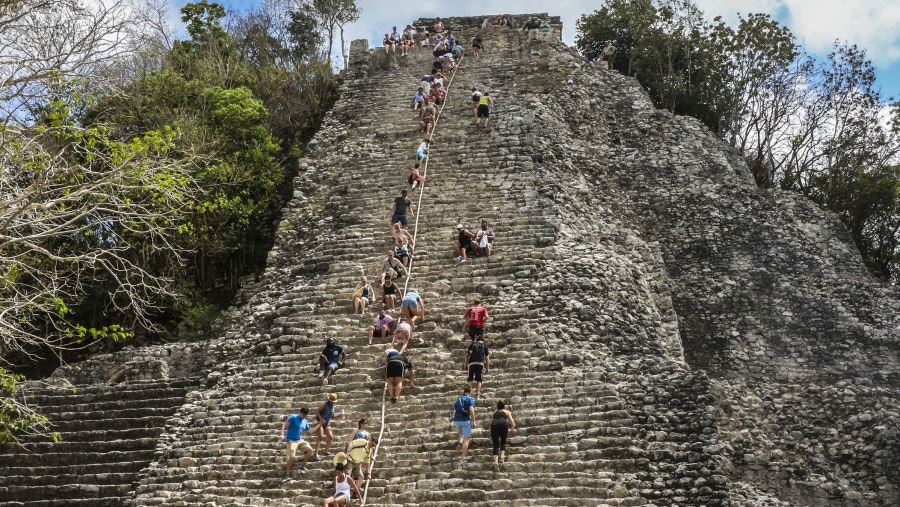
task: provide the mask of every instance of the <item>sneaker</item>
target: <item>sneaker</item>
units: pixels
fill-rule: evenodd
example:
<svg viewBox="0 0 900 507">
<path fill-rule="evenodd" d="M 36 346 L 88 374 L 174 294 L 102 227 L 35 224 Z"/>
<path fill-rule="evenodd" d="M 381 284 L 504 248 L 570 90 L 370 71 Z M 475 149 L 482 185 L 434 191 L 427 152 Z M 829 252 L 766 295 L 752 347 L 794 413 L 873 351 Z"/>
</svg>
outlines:
<svg viewBox="0 0 900 507">
<path fill-rule="evenodd" d="M 304 473 L 308 472 L 308 468 L 305 466 L 301 466 L 298 470 L 299 473 Z"/>
<path fill-rule="evenodd" d="M 285 483 L 293 481 L 293 479 L 289 476 L 285 476 L 282 481 L 282 483 Z"/>
<path fill-rule="evenodd" d="M 320 371 L 317 375 L 319 377 L 323 377 L 324 375 L 324 371 Z"/>
<path fill-rule="evenodd" d="M 462 460 L 461 458 L 459 462 L 461 466 L 464 466 L 468 464 L 468 459 L 464 458 Z"/>
<path fill-rule="evenodd" d="M 456 256 L 454 260 L 458 262 L 463 258 L 460 256 Z"/>
<path fill-rule="evenodd" d="M 461 259 L 460 258 L 459 263 L 465 263 L 467 259 Z"/>
<path fill-rule="evenodd" d="M 392 397 L 390 401 L 393 403 L 396 403 L 397 402 L 397 398 L 396 397 Z"/>
<path fill-rule="evenodd" d="M 320 458 L 319 454 L 315 454 L 309 459 L 312 461 L 319 461 L 320 459 Z"/>
<path fill-rule="evenodd" d="M 322 384 L 323 386 L 327 386 L 329 382 L 329 380 L 328 378 L 324 378 Z"/>
</svg>

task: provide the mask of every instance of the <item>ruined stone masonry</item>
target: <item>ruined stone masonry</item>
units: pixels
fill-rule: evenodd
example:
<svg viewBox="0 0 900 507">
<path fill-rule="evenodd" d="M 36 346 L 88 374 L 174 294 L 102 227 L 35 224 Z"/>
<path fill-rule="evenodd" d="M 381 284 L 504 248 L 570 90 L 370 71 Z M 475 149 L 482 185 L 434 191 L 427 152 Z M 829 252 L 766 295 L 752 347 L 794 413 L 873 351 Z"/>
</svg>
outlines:
<svg viewBox="0 0 900 507">
<path fill-rule="evenodd" d="M 434 137 L 419 217 L 413 279 L 428 308 L 410 346 L 419 386 L 387 406 L 382 444 L 368 489 L 368 505 L 450 507 L 490 502 L 499 506 L 900 506 L 900 299 L 896 290 L 871 278 L 838 218 L 791 193 L 756 188 L 744 162 L 696 121 L 656 110 L 635 80 L 590 64 L 555 38 L 562 30 L 556 17 L 549 37 L 528 38 L 523 16 L 511 16 L 512 28 L 485 30 L 482 57 L 466 59 L 454 77 Z M 224 317 L 219 340 L 127 350 L 62 369 L 46 384 L 29 384 L 21 395 L 49 413 L 64 442 L 0 448 L 0 506 L 234 506 L 317 505 L 332 492 L 330 457 L 283 485 L 284 451 L 276 436 L 286 415 L 304 406 L 315 408 L 333 391 L 349 417 L 335 422 L 336 448 L 346 442 L 360 417 L 370 417 L 370 432 L 379 433 L 383 383 L 381 347 L 367 345 L 366 331 L 375 315 L 354 316 L 349 296 L 362 273 L 376 279 L 389 244 L 387 212 L 410 170 L 421 135 L 409 105 L 419 77 L 431 66 L 430 53 L 417 48 L 404 58 L 355 40 L 341 98 L 308 148 L 262 278 L 246 282 L 239 301 Z M 477 294 L 491 311 L 486 337 L 494 359 L 476 410 L 479 422 L 467 467 L 460 467 L 450 411 L 464 384 L 462 314 Z M 458 219 L 471 226 L 483 216 L 498 232 L 493 256 L 457 265 L 450 249 Z M 511 438 L 505 470 L 492 471 L 487 420 L 497 399 L 511 407 L 521 431 Z M 350 353 L 348 364 L 326 388 L 311 373 L 326 336 L 334 336 Z M 473 85 L 490 92 L 496 103 L 489 129 L 475 127 L 468 91 Z M 449 18 L 464 46 L 477 31 L 482 18 Z"/>
</svg>

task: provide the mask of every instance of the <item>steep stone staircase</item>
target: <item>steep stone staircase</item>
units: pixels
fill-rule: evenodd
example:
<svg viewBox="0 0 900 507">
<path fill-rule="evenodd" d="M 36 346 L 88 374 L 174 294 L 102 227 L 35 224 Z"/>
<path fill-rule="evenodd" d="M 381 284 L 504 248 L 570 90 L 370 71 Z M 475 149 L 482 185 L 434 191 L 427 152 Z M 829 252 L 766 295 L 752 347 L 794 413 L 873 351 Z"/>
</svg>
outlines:
<svg viewBox="0 0 900 507">
<path fill-rule="evenodd" d="M 418 374 L 416 388 L 405 387 L 398 404 L 384 403 L 382 346 L 367 344 L 366 330 L 376 314 L 354 315 L 349 296 L 362 274 L 376 281 L 388 247 L 390 202 L 404 187 L 421 137 L 410 102 L 420 76 L 430 68 L 431 53 L 417 48 L 404 58 L 354 42 L 341 98 L 306 152 L 263 276 L 249 282 L 224 321 L 222 339 L 206 344 L 202 372 L 176 372 L 172 380 L 76 388 L 85 397 L 100 391 L 128 403 L 92 406 L 94 399 L 71 398 L 78 409 L 60 409 L 59 428 L 68 444 L 35 458 L 4 449 L 0 459 L 0 505 L 316 505 L 333 492 L 331 455 L 283 484 L 284 445 L 276 439 L 285 416 L 305 406 L 312 411 L 332 392 L 338 395 L 334 450 L 341 450 L 363 416 L 381 442 L 367 494 L 367 505 L 454 506 L 485 502 L 505 506 L 579 504 L 604 506 L 725 505 L 782 506 L 781 496 L 801 505 L 887 505 L 896 471 L 891 429 L 895 392 L 864 378 L 820 389 L 810 384 L 808 397 L 730 378 L 727 366 L 712 368 L 716 378 L 690 368 L 685 360 L 723 352 L 746 360 L 749 371 L 797 374 L 792 355 L 753 361 L 755 351 L 726 327 L 733 307 L 746 313 L 740 332 L 756 331 L 751 303 L 721 299 L 737 282 L 715 279 L 720 271 L 765 282 L 765 274 L 728 257 L 713 265 L 695 245 L 723 246 L 715 227 L 735 227 L 720 216 L 732 207 L 772 205 L 765 226 L 780 231 L 780 205 L 749 195 L 726 150 L 693 121 L 655 111 L 636 81 L 585 62 L 557 40 L 530 40 L 526 32 L 513 28 L 486 31 L 483 57 L 466 59 L 455 75 L 434 135 L 424 193 L 412 192 L 418 217 L 414 271 L 400 286 L 418 289 L 426 303 L 426 318 L 417 327 L 409 349 Z M 467 465 L 461 466 L 450 414 L 464 383 L 463 358 L 468 341 L 460 332 L 463 312 L 477 294 L 491 311 L 486 333 L 493 362 L 476 410 L 478 422 Z M 471 227 L 485 217 L 498 233 L 493 256 L 456 264 L 451 248 L 459 221 Z M 834 405 L 857 394 L 873 411 L 850 404 L 831 411 L 854 440 L 853 467 L 839 471 L 850 459 L 825 427 L 810 433 L 809 423 L 824 421 L 811 401 L 821 392 Z M 520 431 L 511 437 L 506 468 L 491 468 L 488 416 L 499 399 L 512 409 Z M 334 337 L 349 353 L 348 363 L 326 387 L 312 372 L 326 337 Z M 61 426 L 82 413 L 103 442 L 74 466 L 45 469 L 52 460 L 71 461 L 75 442 L 89 441 L 86 425 Z M 496 102 L 489 129 L 475 126 L 468 92 L 472 85 L 490 92 Z M 879 370 L 895 376 L 889 325 L 871 324 L 863 318 L 861 325 L 847 317 L 854 334 L 868 326 L 881 333 Z M 815 434 L 838 459 L 806 459 L 785 434 Z M 99 411 L 126 420 L 139 418 L 157 430 L 99 434 L 123 426 Z M 450 18 L 459 39 L 467 43 L 481 19 Z M 153 386 L 180 384 L 179 400 L 154 402 Z M 140 459 L 123 458 L 127 435 L 145 447 Z M 691 307 L 707 303 L 721 306 L 713 317 Z M 837 250 L 845 244 L 815 229 Z M 724 205 L 714 200 L 724 191 L 735 193 Z M 704 192 L 712 196 L 693 207 L 694 197 Z M 745 223 L 747 237 L 763 230 Z M 163 415 L 141 408 L 158 405 Z M 747 301 L 760 293 L 747 288 Z M 768 435 L 779 435 L 777 450 Z"/>
<path fill-rule="evenodd" d="M 121 505 L 134 489 L 140 471 L 149 465 L 165 423 L 183 403 L 189 390 L 196 388 L 196 381 L 182 379 L 170 381 L 138 381 L 112 385 L 55 386 L 51 385 L 26 385 L 23 391 L 30 405 L 51 421 L 51 429 L 59 434 L 61 441 L 54 443 L 45 438 L 28 439 L 20 444 L 10 444 L 0 447 L 0 504 L 7 506 L 94 506 Z"/>
<path fill-rule="evenodd" d="M 244 359 L 244 368 L 183 406 L 177 417 L 184 423 L 172 430 L 137 490 L 135 505 L 310 505 L 331 494 L 331 459 L 313 463 L 310 471 L 283 485 L 283 445 L 275 439 L 283 419 L 302 405 L 314 410 L 330 392 L 339 394 L 338 409 L 348 418 L 336 421 L 334 450 L 343 448 L 361 416 L 369 417 L 372 434 L 383 434 L 366 502 L 373 505 L 459 505 L 488 501 L 501 505 L 550 505 L 565 502 L 589 502 L 595 505 L 649 505 L 656 496 L 680 499 L 687 504 L 725 505 L 725 480 L 715 473 L 714 428 L 704 376 L 689 372 L 658 343 L 644 346 L 650 357 L 609 355 L 602 360 L 594 355 L 602 347 L 561 328 L 549 309 L 567 313 L 566 299 L 528 293 L 522 280 L 542 277 L 545 263 L 559 259 L 554 199 L 545 196 L 529 145 L 539 130 L 511 86 L 529 70 L 528 58 L 545 44 L 527 40 L 525 32 L 505 30 L 488 33 L 483 57 L 466 60 L 456 74 L 435 132 L 418 219 L 416 251 L 409 288 L 417 288 L 426 300 L 426 319 L 416 329 L 410 352 L 418 373 L 417 388 L 407 388 L 397 405 L 383 404 L 383 360 L 380 345 L 367 345 L 366 330 L 375 315 L 353 316 L 349 296 L 362 273 L 376 280 L 388 245 L 388 215 L 391 200 L 403 187 L 421 136 L 408 103 L 420 77 L 433 59 L 419 48 L 406 57 L 384 56 L 379 48 L 351 70 L 341 100 L 311 146 L 303 165 L 309 180 L 300 179 L 267 274 L 268 320 L 260 317 L 261 340 Z M 463 357 L 468 341 L 458 332 L 468 299 L 481 294 L 492 313 L 487 335 L 494 361 L 477 409 L 479 421 L 467 466 L 459 465 L 455 431 L 449 423 L 452 407 L 464 384 Z M 471 226 L 479 216 L 491 221 L 498 234 L 494 256 L 457 264 L 450 249 L 458 219 Z M 500 398 L 509 403 L 522 429 L 512 439 L 505 471 L 492 471 L 486 419 Z M 325 388 L 312 372 L 326 336 L 332 336 L 351 353 L 348 365 Z M 468 90 L 472 84 L 498 97 L 490 128 L 475 127 Z M 587 293 L 597 284 L 590 262 L 568 280 L 548 279 L 547 289 L 580 282 Z M 635 311 L 654 306 L 651 291 L 633 286 Z M 473 31 L 463 30 L 460 38 L 467 41 Z"/>
</svg>

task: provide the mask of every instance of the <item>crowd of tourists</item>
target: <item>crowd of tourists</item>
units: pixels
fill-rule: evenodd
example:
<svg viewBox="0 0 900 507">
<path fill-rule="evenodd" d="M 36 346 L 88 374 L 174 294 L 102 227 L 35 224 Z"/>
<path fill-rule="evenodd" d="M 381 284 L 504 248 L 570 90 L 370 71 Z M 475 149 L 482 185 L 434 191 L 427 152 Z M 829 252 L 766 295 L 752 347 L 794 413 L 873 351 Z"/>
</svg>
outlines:
<svg viewBox="0 0 900 507">
<path fill-rule="evenodd" d="M 416 371 L 409 353 L 416 326 L 425 319 L 425 303 L 421 294 L 414 288 L 403 292 L 396 281 L 410 276 L 415 252 L 415 236 L 408 231 L 416 211 L 408 190 L 421 189 L 427 182 L 426 174 L 432 135 L 447 97 L 447 90 L 454 73 L 467 53 L 450 28 L 438 17 L 433 26 L 423 30 L 408 26 L 400 33 L 395 26 L 383 39 L 384 52 L 405 55 L 411 50 L 430 49 L 434 57 L 430 70 L 419 79 L 410 104 L 417 117 L 420 131 L 424 136 L 416 151 L 416 161 L 407 179 L 408 189 L 404 189 L 393 201 L 389 212 L 391 245 L 381 263 L 377 288 L 371 285 L 367 276 L 362 276 L 351 296 L 354 312 L 363 315 L 377 308 L 374 320 L 367 330 L 368 344 L 383 347 L 383 363 L 385 370 L 385 399 L 393 404 L 398 403 L 407 377 L 411 388 L 416 388 Z M 489 312 L 476 297 L 463 317 L 460 329 L 469 342 L 464 361 L 466 383 L 462 393 L 454 402 L 452 422 L 459 432 L 460 465 L 467 465 L 470 441 L 477 424 L 475 410 L 485 377 L 490 371 L 491 353 L 483 335 Z M 313 414 L 305 406 L 284 420 L 280 435 L 286 446 L 287 460 L 284 481 L 291 482 L 294 461 L 302 457 L 298 472 L 308 472 L 308 463 L 332 455 L 332 422 L 336 415 L 337 393 L 330 393 Z M 362 498 L 361 490 L 370 476 L 370 469 L 377 440 L 367 431 L 368 419 L 359 419 L 358 427 L 333 456 L 335 494 L 323 500 L 323 506 L 348 505 L 353 495 Z M 459 221 L 452 249 L 459 264 L 474 256 L 491 256 L 495 234 L 487 220 L 480 219 L 474 233 Z M 488 423 L 493 446 L 492 455 L 494 468 L 500 470 L 504 465 L 507 436 L 517 428 L 512 413 L 503 401 L 497 401 Z M 330 336 L 318 358 L 315 372 L 326 386 L 333 382 L 335 374 L 346 365 L 347 352 Z M 487 127 L 495 98 L 473 86 L 471 90 L 472 110 L 477 124 Z M 484 39 L 480 33 L 469 38 L 470 57 L 478 57 L 484 48 Z M 481 30 L 509 27 L 509 20 L 505 17 L 485 19 Z M 316 436 L 314 447 L 303 437 L 307 434 Z M 310 416 L 315 415 L 314 424 L 310 423 Z"/>
</svg>

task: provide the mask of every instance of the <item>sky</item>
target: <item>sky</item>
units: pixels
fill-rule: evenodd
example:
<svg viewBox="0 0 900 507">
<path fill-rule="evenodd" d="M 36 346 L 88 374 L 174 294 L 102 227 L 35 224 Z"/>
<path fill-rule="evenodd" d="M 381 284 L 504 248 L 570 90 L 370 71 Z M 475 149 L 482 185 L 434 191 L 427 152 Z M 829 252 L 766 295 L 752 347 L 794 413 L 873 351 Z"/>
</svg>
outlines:
<svg viewBox="0 0 900 507">
<path fill-rule="evenodd" d="M 709 19 L 719 15 L 727 22 L 735 26 L 739 14 L 767 13 L 789 28 L 806 50 L 820 56 L 828 54 L 835 40 L 863 48 L 876 69 L 877 79 L 885 98 L 892 96 L 900 100 L 900 0 L 693 0 Z M 356 0 L 361 12 L 360 20 L 344 28 L 346 41 L 363 38 L 368 39 L 370 46 L 379 46 L 383 34 L 396 25 L 400 30 L 410 22 L 421 17 L 441 17 L 520 13 L 545 13 L 561 17 L 563 24 L 563 40 L 569 44 L 574 44 L 576 20 L 583 14 L 592 13 L 603 5 L 602 0 L 455 0 L 446 4 L 420 0 Z M 215 0 L 236 11 L 243 11 L 260 4 L 263 0 Z M 181 29 L 177 11 L 188 0 L 169 0 L 173 12 L 174 28 Z"/>
</svg>

